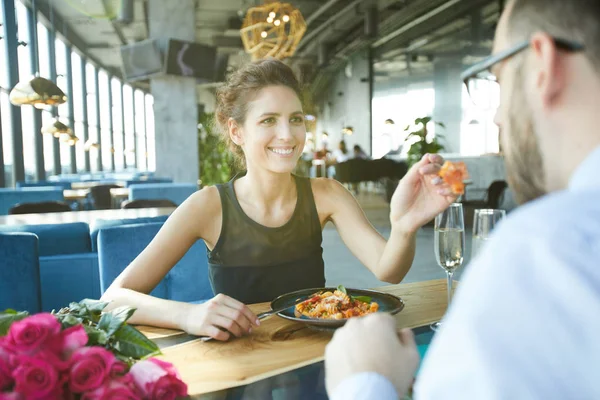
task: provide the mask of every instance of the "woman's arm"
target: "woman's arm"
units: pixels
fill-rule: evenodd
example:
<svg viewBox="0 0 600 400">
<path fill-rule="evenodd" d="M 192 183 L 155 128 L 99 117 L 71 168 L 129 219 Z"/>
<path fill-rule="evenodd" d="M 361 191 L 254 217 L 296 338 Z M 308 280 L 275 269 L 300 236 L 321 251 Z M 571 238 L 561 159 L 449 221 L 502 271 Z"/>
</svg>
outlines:
<svg viewBox="0 0 600 400">
<path fill-rule="evenodd" d="M 438 173 L 442 159 L 438 156 L 426 156 L 413 167 L 400 182 L 390 204 L 391 235 L 387 242 L 371 225 L 355 198 L 338 182 L 324 179 L 314 180 L 313 187 L 319 213 L 334 222 L 343 241 L 354 255 L 381 280 L 392 283 L 399 283 L 405 276 L 413 262 L 415 251 L 417 230 L 455 200 L 448 188 L 432 175 Z"/>
<path fill-rule="evenodd" d="M 103 295 L 102 300 L 111 302 L 106 310 L 125 305 L 137 308 L 129 322 L 184 330 L 189 333 L 200 335 L 209 335 L 225 341 L 229 336 L 226 332 L 220 331 L 219 326 L 238 336 L 247 332 L 256 321 L 256 316 L 244 305 L 236 300 L 220 294 L 204 304 L 198 305 L 162 299 L 148 295 L 158 284 L 197 240 L 203 238 L 212 248 L 218 239 L 221 223 L 221 209 L 218 191 L 213 186 L 202 190 L 191 196 L 175 210 L 151 242 L 115 280 Z"/>
</svg>

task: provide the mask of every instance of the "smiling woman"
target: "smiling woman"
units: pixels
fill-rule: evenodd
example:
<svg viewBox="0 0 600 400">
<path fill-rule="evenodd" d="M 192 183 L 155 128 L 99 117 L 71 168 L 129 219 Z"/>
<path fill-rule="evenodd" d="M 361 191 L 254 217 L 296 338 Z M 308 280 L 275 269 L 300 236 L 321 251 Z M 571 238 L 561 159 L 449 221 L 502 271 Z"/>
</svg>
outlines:
<svg viewBox="0 0 600 400">
<path fill-rule="evenodd" d="M 427 155 L 404 176 L 391 202 L 391 235 L 388 242 L 372 227 L 354 198 L 343 186 L 333 180 L 301 178 L 292 173 L 305 145 L 306 136 L 300 86 L 291 69 L 279 60 L 262 60 L 247 65 L 235 72 L 217 92 L 216 120 L 225 141 L 246 172 L 235 177 L 230 182 L 207 187 L 192 195 L 173 213 L 148 247 L 130 264 L 105 293 L 104 299 L 113 301 L 109 308 L 127 304 L 137 309 L 130 322 L 181 329 L 196 335 L 205 335 L 221 340 L 250 333 L 260 322 L 245 304 L 269 301 L 285 293 L 324 286 L 325 279 L 322 244 L 322 229 L 328 221 L 333 222 L 345 243 L 356 257 L 382 281 L 400 282 L 413 261 L 416 231 L 456 199 L 446 185 L 433 179 L 442 161 L 440 156 Z M 202 304 L 176 303 L 147 296 L 198 239 L 203 239 L 208 249 L 209 278 L 216 297 Z"/>
</svg>

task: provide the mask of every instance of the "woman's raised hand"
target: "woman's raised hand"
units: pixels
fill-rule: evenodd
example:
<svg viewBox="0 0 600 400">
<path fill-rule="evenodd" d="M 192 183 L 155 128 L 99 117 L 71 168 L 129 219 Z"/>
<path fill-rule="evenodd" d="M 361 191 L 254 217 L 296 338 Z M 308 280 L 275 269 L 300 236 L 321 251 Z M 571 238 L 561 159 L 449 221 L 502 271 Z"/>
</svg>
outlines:
<svg viewBox="0 0 600 400">
<path fill-rule="evenodd" d="M 426 154 L 420 161 L 413 165 L 400 182 L 392 197 L 390 205 L 390 218 L 392 225 L 397 224 L 404 230 L 413 232 L 432 219 L 438 214 L 444 210 L 457 199 L 457 195 L 453 193 L 448 185 L 443 182 L 441 178 L 437 176 L 444 161 L 442 157 L 436 154 Z"/>
</svg>

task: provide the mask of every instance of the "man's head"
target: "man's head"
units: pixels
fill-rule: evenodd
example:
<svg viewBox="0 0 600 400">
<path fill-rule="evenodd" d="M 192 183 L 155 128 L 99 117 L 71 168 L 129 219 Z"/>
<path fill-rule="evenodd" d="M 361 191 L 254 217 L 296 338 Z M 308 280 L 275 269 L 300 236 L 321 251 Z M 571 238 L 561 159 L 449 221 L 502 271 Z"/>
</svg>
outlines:
<svg viewBox="0 0 600 400">
<path fill-rule="evenodd" d="M 498 24 L 493 52 L 496 54 L 529 39 L 529 46 L 516 54 L 492 66 L 492 72 L 497 78 L 501 87 L 501 99 L 496 121 L 501 130 L 502 147 L 505 154 L 508 180 L 519 202 L 529 201 L 547 192 L 565 188 L 574 170 L 600 142 L 600 0 L 510 0 Z M 560 45 L 559 38 L 583 45 L 583 51 L 573 51 Z"/>
</svg>

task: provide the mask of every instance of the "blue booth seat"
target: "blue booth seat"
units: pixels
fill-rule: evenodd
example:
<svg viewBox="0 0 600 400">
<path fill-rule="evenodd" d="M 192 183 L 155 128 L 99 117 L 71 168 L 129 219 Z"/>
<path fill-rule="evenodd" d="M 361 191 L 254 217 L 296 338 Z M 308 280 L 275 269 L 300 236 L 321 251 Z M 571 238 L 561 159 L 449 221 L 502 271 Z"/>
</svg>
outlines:
<svg viewBox="0 0 600 400">
<path fill-rule="evenodd" d="M 197 184 L 179 183 L 150 183 L 148 184 L 140 183 L 138 184 L 133 184 L 129 186 L 130 191 L 129 200 L 148 199 L 167 199 L 179 205 L 199 189 L 198 188 Z"/>
<path fill-rule="evenodd" d="M 17 189 L 7 188 L 0 188 L 0 215 L 7 215 L 11 207 L 20 203 L 28 203 L 44 201 L 64 201 L 63 188 L 61 187 L 32 187 L 28 188 Z"/>
<path fill-rule="evenodd" d="M 39 239 L 39 256 L 46 256 L 83 253 L 88 253 L 92 251 L 91 242 L 89 233 L 90 229 L 88 224 L 80 222 L 74 223 L 46 224 L 35 225 L 31 224 L 17 225 L 0 225 L 0 232 L 30 232 L 36 234 Z"/>
<path fill-rule="evenodd" d="M 0 311 L 10 308 L 31 313 L 41 312 L 41 296 L 40 269 L 38 255 L 38 238 L 33 233 L 0 233 Z"/>
<path fill-rule="evenodd" d="M 127 188 L 134 184 L 143 184 L 166 183 L 173 183 L 173 179 L 171 178 L 155 177 L 138 177 L 131 179 L 127 179 L 125 182 L 125 187 Z"/>
<path fill-rule="evenodd" d="M 101 291 L 104 293 L 109 286 L 126 267 L 142 252 L 162 227 L 164 223 L 149 223 L 145 224 L 128 225 L 105 228 L 100 230 L 98 237 Z M 199 239 L 150 294 L 154 296 L 178 301 L 195 302 L 206 300 L 214 296 L 209 280 L 206 250 L 205 244 Z"/>
<path fill-rule="evenodd" d="M 91 227 L 90 233 L 92 250 L 94 252 L 98 252 L 98 244 L 97 239 L 99 230 L 105 228 L 109 227 L 126 225 L 161 222 L 162 223 L 168 219 L 169 215 L 162 215 L 164 216 L 150 217 L 146 217 L 126 219 L 105 220 L 99 219 L 94 222 Z"/>
<path fill-rule="evenodd" d="M 39 273 L 41 284 L 42 310 L 49 311 L 66 306 L 71 302 L 79 301 L 85 298 L 100 298 L 100 293 L 98 259 L 97 253 L 92 252 L 89 226 L 84 222 L 36 225 L 10 225 L 0 226 L 0 232 L 29 232 L 35 234 L 39 239 L 39 249 L 36 253 L 39 257 Z"/>
<path fill-rule="evenodd" d="M 59 187 L 63 189 L 63 190 L 67 189 L 71 189 L 71 182 L 65 181 L 66 182 L 54 181 L 49 181 L 43 180 L 45 181 L 30 182 L 26 182 L 20 181 L 16 183 L 16 188 L 21 189 L 21 188 L 52 187 Z"/>
</svg>

